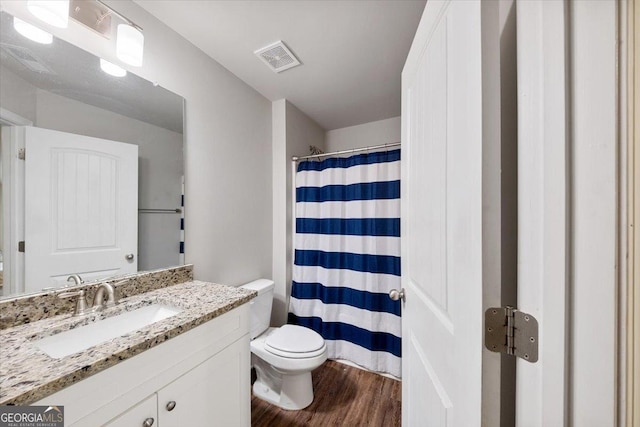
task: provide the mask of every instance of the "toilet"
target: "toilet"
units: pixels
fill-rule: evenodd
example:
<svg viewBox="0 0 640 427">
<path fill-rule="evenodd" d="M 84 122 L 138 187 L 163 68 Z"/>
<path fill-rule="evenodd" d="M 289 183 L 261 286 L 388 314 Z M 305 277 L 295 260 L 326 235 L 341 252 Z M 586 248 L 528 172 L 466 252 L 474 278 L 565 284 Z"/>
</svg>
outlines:
<svg viewBox="0 0 640 427">
<path fill-rule="evenodd" d="M 313 392 L 311 372 L 327 360 L 327 348 L 324 339 L 317 333 L 311 329 L 295 325 L 285 325 L 278 328 L 269 327 L 275 282 L 265 279 L 259 279 L 240 287 L 258 292 L 258 296 L 250 302 L 250 343 L 252 367 L 256 369 L 257 379 L 252 387 L 255 396 L 284 409 L 291 410 L 303 409 L 313 402 Z"/>
</svg>

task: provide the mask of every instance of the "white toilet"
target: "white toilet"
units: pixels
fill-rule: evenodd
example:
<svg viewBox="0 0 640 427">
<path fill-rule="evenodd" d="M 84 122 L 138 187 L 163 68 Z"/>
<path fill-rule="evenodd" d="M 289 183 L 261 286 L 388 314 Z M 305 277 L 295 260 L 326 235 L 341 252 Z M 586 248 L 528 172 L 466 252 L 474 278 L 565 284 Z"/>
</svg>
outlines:
<svg viewBox="0 0 640 427">
<path fill-rule="evenodd" d="M 268 402 L 288 410 L 300 410 L 311 404 L 313 400 L 313 392 L 311 372 L 327 360 L 327 349 L 324 339 L 315 331 L 301 326 L 287 325 L 277 328 L 269 328 L 274 288 L 274 282 L 266 279 L 259 279 L 240 287 L 257 291 L 259 295 L 250 302 L 251 323 L 250 327 L 252 366 L 256 369 L 257 379 L 253 386 L 254 395 Z"/>
</svg>

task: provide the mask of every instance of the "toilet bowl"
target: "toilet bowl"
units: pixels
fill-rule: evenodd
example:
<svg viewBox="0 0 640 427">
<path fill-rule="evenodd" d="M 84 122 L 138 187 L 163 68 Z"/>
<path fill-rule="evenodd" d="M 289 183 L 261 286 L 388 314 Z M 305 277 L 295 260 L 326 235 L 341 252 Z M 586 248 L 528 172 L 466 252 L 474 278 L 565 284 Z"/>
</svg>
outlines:
<svg viewBox="0 0 640 427">
<path fill-rule="evenodd" d="M 251 320 L 251 354 L 252 365 L 256 370 L 257 378 L 252 388 L 255 396 L 284 409 L 295 410 L 303 409 L 313 402 L 313 392 L 311 372 L 327 360 L 327 348 L 324 339 L 313 330 L 298 325 L 287 325 L 277 328 L 269 327 L 274 284 L 271 280 L 261 279 L 242 286 L 244 288 L 258 291 L 258 296 L 250 302 Z"/>
</svg>

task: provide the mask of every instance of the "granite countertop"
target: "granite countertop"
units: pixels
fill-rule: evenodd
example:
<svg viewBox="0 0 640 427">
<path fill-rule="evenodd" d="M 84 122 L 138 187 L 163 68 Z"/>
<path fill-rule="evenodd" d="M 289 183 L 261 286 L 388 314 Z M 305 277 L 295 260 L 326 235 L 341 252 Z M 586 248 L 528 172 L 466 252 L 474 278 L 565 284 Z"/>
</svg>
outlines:
<svg viewBox="0 0 640 427">
<path fill-rule="evenodd" d="M 198 281 L 189 281 L 121 299 L 119 305 L 88 316 L 72 317 L 69 313 L 6 329 L 0 331 L 0 405 L 21 405 L 30 404 L 81 380 L 134 356 L 167 340 L 198 326 L 247 302 L 257 295 L 255 291 Z M 77 353 L 58 359 L 51 358 L 34 345 L 33 341 L 127 311 L 131 311 L 150 304 L 164 304 L 183 309 L 178 314 L 135 331 Z"/>
</svg>

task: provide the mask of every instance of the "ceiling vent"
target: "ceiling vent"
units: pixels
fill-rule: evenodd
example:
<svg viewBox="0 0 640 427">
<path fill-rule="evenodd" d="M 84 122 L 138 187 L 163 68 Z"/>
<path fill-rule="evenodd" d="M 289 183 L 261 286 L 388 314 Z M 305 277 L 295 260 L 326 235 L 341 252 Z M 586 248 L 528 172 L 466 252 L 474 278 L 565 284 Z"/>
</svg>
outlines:
<svg viewBox="0 0 640 427">
<path fill-rule="evenodd" d="M 47 65 L 28 49 L 23 47 L 11 45 L 5 43 L 1 43 L 0 46 L 3 52 L 11 56 L 28 69 L 38 73 L 55 74 Z"/>
<path fill-rule="evenodd" d="M 302 64 L 293 54 L 282 41 L 278 41 L 254 52 L 270 69 L 277 73 L 297 66 Z"/>
</svg>

